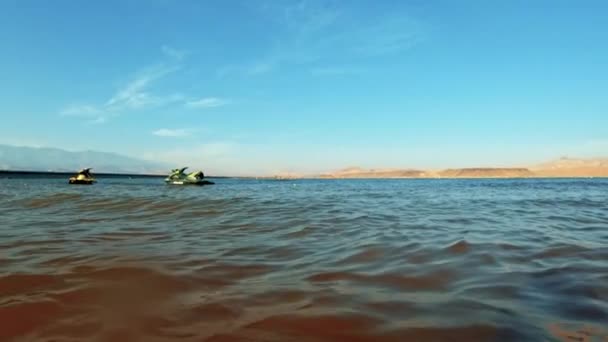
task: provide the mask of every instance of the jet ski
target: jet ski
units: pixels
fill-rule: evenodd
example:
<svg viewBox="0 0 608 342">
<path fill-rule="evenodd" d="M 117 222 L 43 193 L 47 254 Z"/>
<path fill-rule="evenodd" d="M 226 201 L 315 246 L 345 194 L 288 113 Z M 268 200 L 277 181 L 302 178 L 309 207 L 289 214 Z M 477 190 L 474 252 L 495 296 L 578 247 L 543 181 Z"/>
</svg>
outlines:
<svg viewBox="0 0 608 342">
<path fill-rule="evenodd" d="M 181 169 L 173 169 L 170 174 L 165 180 L 166 184 L 177 185 L 210 185 L 215 183 L 205 180 L 204 179 L 204 174 L 202 171 L 198 171 L 186 174 L 185 171 L 188 167 L 185 167 Z"/>
<path fill-rule="evenodd" d="M 69 184 L 76 184 L 91 185 L 95 183 L 96 179 L 92 176 L 90 172 L 91 168 L 85 168 L 87 169 L 80 170 L 76 175 L 69 178 Z"/>
</svg>

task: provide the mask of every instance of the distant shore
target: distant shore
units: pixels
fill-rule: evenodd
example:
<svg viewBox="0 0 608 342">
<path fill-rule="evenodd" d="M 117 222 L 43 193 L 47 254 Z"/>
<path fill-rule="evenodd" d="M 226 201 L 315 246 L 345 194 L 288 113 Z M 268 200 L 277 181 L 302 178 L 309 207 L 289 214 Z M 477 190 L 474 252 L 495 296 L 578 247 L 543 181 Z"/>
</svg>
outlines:
<svg viewBox="0 0 608 342">
<path fill-rule="evenodd" d="M 608 178 L 608 159 L 578 159 L 564 157 L 556 160 L 530 167 L 486 167 L 452 168 L 437 170 L 409 169 L 366 169 L 358 167 L 352 167 L 330 172 L 315 174 L 301 174 L 289 172 L 278 173 L 274 175 L 254 176 L 225 176 L 209 175 L 205 178 L 229 178 L 275 180 L 312 179 L 435 179 L 518 178 Z M 0 177 L 10 177 L 11 175 L 23 177 L 49 176 L 54 177 L 71 177 L 75 172 L 63 171 L 17 170 L 0 170 Z M 159 178 L 166 177 L 166 174 L 103 172 L 96 172 L 95 177 L 112 178 L 144 177 L 153 178 Z"/>
<path fill-rule="evenodd" d="M 583 170 L 579 169 L 555 170 L 533 170 L 525 168 L 461 168 L 459 169 L 449 169 L 436 171 L 418 170 L 380 170 L 340 171 L 322 175 L 318 178 L 333 179 L 374 178 L 416 178 L 439 179 L 486 178 L 578 178 L 601 177 L 608 177 L 608 170 L 587 169 Z"/>
<path fill-rule="evenodd" d="M 441 172 L 429 171 L 406 170 L 385 172 L 387 171 L 363 171 L 358 173 L 339 174 L 341 173 L 303 176 L 208 176 L 204 178 L 217 179 L 241 179 L 286 181 L 291 180 L 317 179 L 324 180 L 357 179 L 467 179 L 511 179 L 574 178 L 608 178 L 608 173 L 586 175 L 582 174 L 560 173 L 539 173 L 528 170 L 524 171 L 518 168 L 509 169 L 505 168 L 496 169 L 490 168 L 472 168 L 470 169 L 449 169 Z M 67 178 L 73 175 L 73 172 L 33 171 L 22 171 L 0 170 L 0 178 L 9 178 L 13 177 L 26 178 L 44 177 L 51 178 Z M 151 174 L 99 173 L 95 173 L 95 177 L 100 178 L 165 178 L 166 175 Z"/>
<path fill-rule="evenodd" d="M 4 175 L 33 176 L 38 176 L 42 175 L 47 176 L 67 176 L 65 177 L 73 176 L 76 172 L 58 171 L 40 171 L 18 170 L 0 170 L 0 175 Z M 154 174 L 144 174 L 122 173 L 105 173 L 94 173 L 95 176 L 123 178 L 126 177 L 150 177 L 154 178 L 161 177 L 166 177 L 166 175 Z"/>
<path fill-rule="evenodd" d="M 17 170 L 0 170 L 0 178 L 5 177 L 15 176 L 24 177 L 34 177 L 38 176 L 53 177 L 68 177 L 73 176 L 76 172 L 58 171 L 39 171 Z M 160 174 L 129 173 L 121 173 L 97 172 L 93 174 L 95 177 L 110 178 L 128 178 L 132 177 L 145 178 L 164 178 L 168 175 Z M 229 178 L 231 177 L 219 176 L 207 176 L 204 178 Z"/>
<path fill-rule="evenodd" d="M 351 167 L 331 172 L 322 173 L 318 175 L 299 175 L 295 173 L 285 173 L 276 175 L 275 178 L 282 179 L 309 178 L 336 179 L 354 179 L 358 178 L 365 179 L 437 179 L 444 178 L 448 179 L 477 178 L 573 178 L 608 177 L 608 159 L 582 159 L 563 157 L 562 158 L 530 167 L 482 167 L 452 168 L 433 170 L 409 168 L 405 169 L 366 169 L 359 167 Z"/>
</svg>

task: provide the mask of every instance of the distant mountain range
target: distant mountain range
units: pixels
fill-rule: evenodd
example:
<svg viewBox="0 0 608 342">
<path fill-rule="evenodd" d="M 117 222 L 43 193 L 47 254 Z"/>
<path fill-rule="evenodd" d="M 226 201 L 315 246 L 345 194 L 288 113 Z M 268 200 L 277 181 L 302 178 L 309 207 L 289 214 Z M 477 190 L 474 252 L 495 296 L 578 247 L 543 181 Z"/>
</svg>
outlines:
<svg viewBox="0 0 608 342">
<path fill-rule="evenodd" d="M 608 159 L 582 159 L 566 157 L 552 161 L 527 167 L 507 168 L 468 168 L 433 170 L 411 169 L 365 169 L 354 167 L 316 175 L 302 175 L 289 173 L 276 175 L 272 178 L 283 179 L 306 178 L 521 178 L 544 177 L 608 177 Z M 92 151 L 85 151 L 73 152 L 55 148 L 45 148 L 23 147 L 0 144 L 0 170 L 19 171 L 71 172 L 91 166 L 95 172 L 104 173 L 148 174 L 164 174 L 174 166 L 163 163 L 148 161 L 112 153 Z"/>
<path fill-rule="evenodd" d="M 403 169 L 372 169 L 368 170 L 356 167 L 349 168 L 322 174 L 316 177 L 323 178 L 522 178 L 555 177 L 608 177 L 608 159 L 587 159 L 569 158 L 565 157 L 560 159 L 537 165 L 528 167 L 498 168 L 487 167 L 485 168 L 466 168 L 435 170 Z"/>
<path fill-rule="evenodd" d="M 608 159 L 590 159 L 568 158 L 566 157 L 537 165 L 528 167 L 510 167 L 493 168 L 493 167 L 434 170 L 402 169 L 374 169 L 368 170 L 355 167 L 351 167 L 346 169 L 325 173 L 318 176 L 320 178 L 522 178 L 555 177 L 608 177 Z"/>
<path fill-rule="evenodd" d="M 86 151 L 72 152 L 55 148 L 43 148 L 25 147 L 6 145 L 0 145 L 0 170 L 46 171 L 47 172 L 71 172 L 88 167 L 92 167 L 94 172 L 115 173 L 152 174 L 165 173 L 171 168 L 163 163 L 152 162 L 129 157 L 118 154 L 93 151 Z"/>
</svg>

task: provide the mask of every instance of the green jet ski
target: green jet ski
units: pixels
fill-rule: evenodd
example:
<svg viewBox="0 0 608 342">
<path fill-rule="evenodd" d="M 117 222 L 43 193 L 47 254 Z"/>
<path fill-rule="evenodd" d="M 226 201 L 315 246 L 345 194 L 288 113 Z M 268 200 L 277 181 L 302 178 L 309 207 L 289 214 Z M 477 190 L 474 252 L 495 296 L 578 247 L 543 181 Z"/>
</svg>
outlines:
<svg viewBox="0 0 608 342">
<path fill-rule="evenodd" d="M 165 180 L 166 184 L 179 185 L 210 185 L 215 183 L 205 180 L 204 179 L 204 174 L 202 171 L 198 171 L 187 174 L 184 171 L 188 168 L 186 167 L 180 169 L 173 169 L 170 174 Z"/>
<path fill-rule="evenodd" d="M 69 184 L 77 184 L 90 185 L 95 183 L 96 179 L 92 176 L 90 172 L 91 168 L 85 168 L 87 169 L 80 170 L 76 175 L 69 178 Z"/>
</svg>

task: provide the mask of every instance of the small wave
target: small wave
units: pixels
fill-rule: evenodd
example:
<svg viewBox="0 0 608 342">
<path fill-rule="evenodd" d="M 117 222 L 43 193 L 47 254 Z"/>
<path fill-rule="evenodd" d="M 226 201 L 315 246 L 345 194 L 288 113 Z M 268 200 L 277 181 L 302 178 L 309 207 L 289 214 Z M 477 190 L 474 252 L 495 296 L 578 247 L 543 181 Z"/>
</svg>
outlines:
<svg viewBox="0 0 608 342">
<path fill-rule="evenodd" d="M 268 273 L 272 270 L 272 267 L 266 265 L 256 264 L 243 264 L 239 265 L 235 264 L 217 264 L 209 266 L 205 266 L 197 272 L 206 276 L 228 280 L 241 280 L 247 278 L 259 276 Z"/>
<path fill-rule="evenodd" d="M 471 249 L 471 245 L 465 240 L 461 240 L 445 248 L 448 252 L 455 254 L 461 254 L 468 253 Z"/>
<path fill-rule="evenodd" d="M 83 198 L 83 195 L 79 194 L 67 193 L 59 193 L 48 196 L 31 199 L 24 200 L 20 203 L 27 208 L 34 209 L 38 209 L 51 207 L 61 205 L 70 202 L 74 202 L 79 200 Z"/>
<path fill-rule="evenodd" d="M 358 264 L 371 262 L 379 260 L 383 258 L 386 252 L 379 246 L 375 247 L 369 247 L 362 251 L 352 255 L 338 262 L 338 264 Z"/>
<path fill-rule="evenodd" d="M 589 251 L 589 249 L 578 245 L 568 244 L 570 245 L 562 245 L 552 246 L 545 249 L 534 256 L 535 259 L 556 258 L 568 258 L 574 256 L 581 256 L 585 253 Z"/>
<path fill-rule="evenodd" d="M 287 238 L 294 239 L 301 238 L 305 237 L 314 233 L 315 229 L 311 227 L 305 227 L 303 228 L 293 232 L 288 233 L 285 235 Z"/>
<path fill-rule="evenodd" d="M 425 290 L 429 291 L 445 289 L 454 277 L 453 272 L 443 271 L 440 271 L 432 273 L 418 276 L 409 276 L 398 274 L 390 273 L 375 275 L 370 275 L 347 272 L 335 272 L 319 273 L 311 276 L 307 279 L 314 283 L 345 281 L 371 285 L 377 285 L 397 288 L 403 290 Z"/>
</svg>

